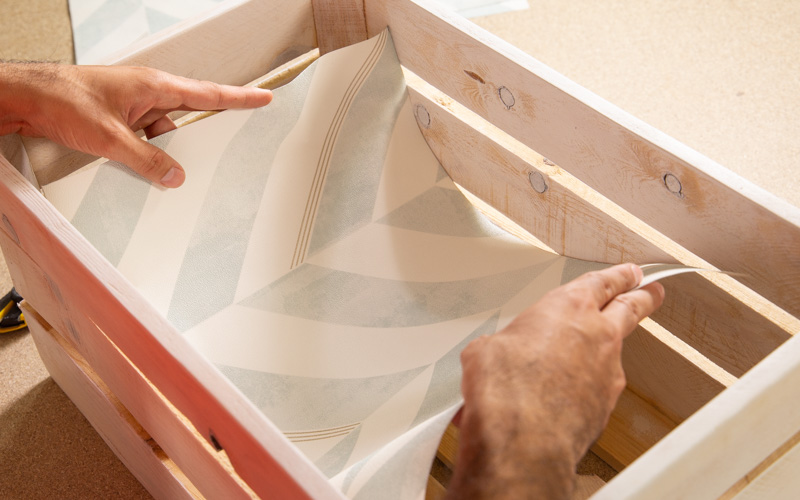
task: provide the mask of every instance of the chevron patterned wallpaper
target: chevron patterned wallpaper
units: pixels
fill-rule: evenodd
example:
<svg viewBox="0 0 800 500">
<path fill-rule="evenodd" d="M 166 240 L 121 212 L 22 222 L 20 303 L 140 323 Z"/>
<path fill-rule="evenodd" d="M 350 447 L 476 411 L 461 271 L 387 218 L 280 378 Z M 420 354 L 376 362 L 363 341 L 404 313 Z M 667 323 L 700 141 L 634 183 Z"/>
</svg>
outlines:
<svg viewBox="0 0 800 500">
<path fill-rule="evenodd" d="M 211 362 L 350 498 L 420 498 L 441 435 L 460 404 L 460 351 L 475 337 L 496 332 L 548 290 L 598 265 L 569 259 L 535 248 L 496 228 L 467 201 L 433 156 L 419 131 L 390 35 L 385 31 L 377 37 L 322 57 L 290 84 L 276 90 L 273 103 L 263 109 L 226 111 L 157 138 L 153 142 L 175 157 L 188 171 L 185 185 L 173 191 L 154 187 L 113 161 L 88 168 L 45 187 L 45 195 L 140 291 Z"/>
</svg>

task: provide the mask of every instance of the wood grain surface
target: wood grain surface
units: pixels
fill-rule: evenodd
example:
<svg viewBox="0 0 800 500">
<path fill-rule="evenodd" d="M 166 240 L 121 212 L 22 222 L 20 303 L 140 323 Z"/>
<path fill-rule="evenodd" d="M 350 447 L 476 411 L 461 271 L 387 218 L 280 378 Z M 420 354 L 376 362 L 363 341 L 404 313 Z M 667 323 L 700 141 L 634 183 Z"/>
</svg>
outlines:
<svg viewBox="0 0 800 500">
<path fill-rule="evenodd" d="M 518 49 L 484 31 L 464 19 L 415 0 L 366 0 L 367 25 L 371 36 L 390 24 L 401 63 L 435 86 L 552 161 L 685 248 L 725 271 L 742 273 L 740 280 L 794 315 L 800 315 L 800 290 L 795 286 L 800 276 L 800 254 L 794 250 L 800 246 L 800 210 L 777 198 L 571 82 Z"/>
</svg>

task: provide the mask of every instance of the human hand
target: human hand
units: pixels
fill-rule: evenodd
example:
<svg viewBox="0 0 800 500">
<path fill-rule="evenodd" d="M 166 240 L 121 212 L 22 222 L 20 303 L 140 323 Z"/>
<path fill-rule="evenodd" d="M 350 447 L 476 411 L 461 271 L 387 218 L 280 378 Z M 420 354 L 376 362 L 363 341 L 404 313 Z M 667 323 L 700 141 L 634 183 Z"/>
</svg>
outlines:
<svg viewBox="0 0 800 500">
<path fill-rule="evenodd" d="M 452 498 L 570 498 L 576 464 L 603 430 L 626 382 L 621 362 L 622 341 L 644 317 L 653 312 L 663 302 L 664 290 L 660 284 L 654 283 L 639 290 L 631 291 L 641 280 L 643 274 L 637 265 L 624 264 L 601 271 L 589 273 L 547 294 L 496 335 L 477 338 L 462 352 L 464 406 L 460 415 L 460 441 L 457 467 L 449 491 Z"/>
<path fill-rule="evenodd" d="M 0 134 L 17 133 L 28 136 L 45 137 L 68 147 L 121 162 L 151 181 L 167 187 L 179 187 L 185 179 L 185 172 L 179 164 L 162 150 L 137 137 L 134 132 L 143 128 L 147 137 L 152 138 L 176 127 L 166 113 L 176 110 L 219 110 L 231 108 L 248 108 L 264 106 L 272 100 L 272 94 L 269 90 L 228 86 L 183 78 L 149 68 L 131 67 L 75 66 L 41 63 L 0 63 Z"/>
</svg>

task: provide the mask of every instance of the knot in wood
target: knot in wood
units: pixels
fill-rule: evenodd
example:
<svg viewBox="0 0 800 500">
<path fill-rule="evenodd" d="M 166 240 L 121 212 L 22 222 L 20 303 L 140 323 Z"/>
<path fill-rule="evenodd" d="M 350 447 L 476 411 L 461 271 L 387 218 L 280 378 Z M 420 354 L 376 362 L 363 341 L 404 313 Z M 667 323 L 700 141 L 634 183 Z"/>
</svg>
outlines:
<svg viewBox="0 0 800 500">
<path fill-rule="evenodd" d="M 13 226 L 5 213 L 2 217 L 3 224 L 8 235 L 19 247 L 20 241 L 18 236 Z"/>
<path fill-rule="evenodd" d="M 82 345 L 81 337 L 78 331 L 70 319 L 66 319 L 65 322 L 66 329 L 76 345 L 78 346 Z"/>
<path fill-rule="evenodd" d="M 216 451 L 221 451 L 224 449 L 219 442 L 216 437 L 213 431 L 214 430 L 209 430 L 209 440 Z"/>
<path fill-rule="evenodd" d="M 44 276 L 45 281 L 53 296 L 59 304 L 66 307 L 65 301 L 58 285 L 52 279 L 46 272 Z"/>
<path fill-rule="evenodd" d="M 464 73 L 471 78 L 476 81 L 477 81 L 482 84 L 485 84 L 485 80 L 478 74 L 474 72 L 468 70 L 464 70 Z"/>
</svg>

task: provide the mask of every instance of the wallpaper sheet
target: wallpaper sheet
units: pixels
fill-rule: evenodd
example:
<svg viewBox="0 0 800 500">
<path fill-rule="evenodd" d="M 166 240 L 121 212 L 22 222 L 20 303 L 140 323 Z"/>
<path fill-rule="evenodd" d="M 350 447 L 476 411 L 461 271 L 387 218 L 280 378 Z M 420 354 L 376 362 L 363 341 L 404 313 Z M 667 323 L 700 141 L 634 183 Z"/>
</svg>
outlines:
<svg viewBox="0 0 800 500">
<path fill-rule="evenodd" d="M 112 54 L 149 35 L 156 33 L 177 23 L 211 9 L 225 0 L 69 0 L 68 4 L 73 32 L 73 37 L 76 60 L 77 64 L 97 64 Z"/>
<path fill-rule="evenodd" d="M 186 185 L 173 191 L 154 187 L 114 161 L 88 168 L 45 187 L 46 197 L 91 241 L 192 344 L 211 361 L 329 477 L 333 485 L 350 498 L 423 498 L 427 474 L 443 431 L 460 404 L 460 351 L 475 337 L 496 332 L 547 291 L 599 265 L 561 257 L 533 247 L 500 230 L 474 209 L 439 165 L 419 131 L 390 36 L 386 33 L 322 57 L 288 85 L 276 90 L 273 103 L 262 109 L 226 111 L 152 140 L 187 168 Z"/>
<path fill-rule="evenodd" d="M 103 61 L 108 56 L 149 35 L 154 34 L 179 22 L 193 17 L 209 10 L 226 0 L 69 0 L 68 4 L 73 31 L 73 37 L 76 60 L 78 64 L 95 64 Z M 528 7 L 527 0 L 428 0 L 440 3 L 466 17 L 477 17 L 514 10 L 522 10 Z"/>
</svg>

